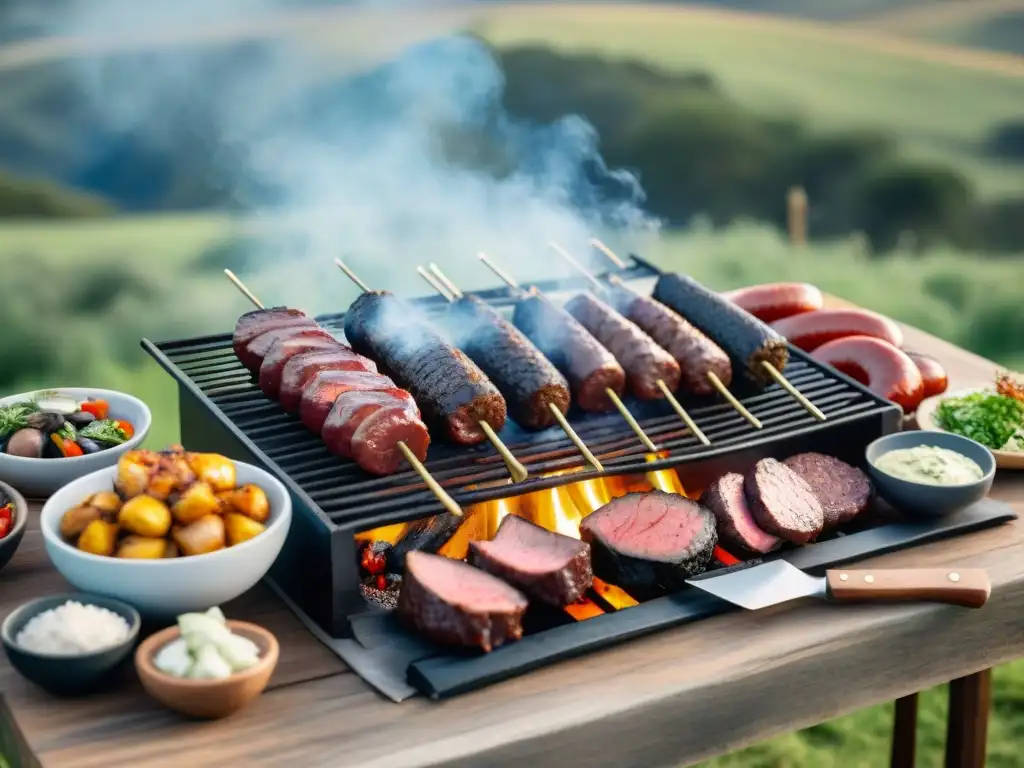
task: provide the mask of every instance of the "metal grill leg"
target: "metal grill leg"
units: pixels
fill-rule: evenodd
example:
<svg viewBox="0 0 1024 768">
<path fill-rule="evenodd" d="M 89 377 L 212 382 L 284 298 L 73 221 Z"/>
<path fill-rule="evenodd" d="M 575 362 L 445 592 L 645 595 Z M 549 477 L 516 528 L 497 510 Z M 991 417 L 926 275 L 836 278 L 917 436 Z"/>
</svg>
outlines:
<svg viewBox="0 0 1024 768">
<path fill-rule="evenodd" d="M 916 761 L 916 739 L 918 715 L 918 694 L 914 693 L 896 700 L 891 750 L 891 768 L 914 768 Z"/>
</svg>

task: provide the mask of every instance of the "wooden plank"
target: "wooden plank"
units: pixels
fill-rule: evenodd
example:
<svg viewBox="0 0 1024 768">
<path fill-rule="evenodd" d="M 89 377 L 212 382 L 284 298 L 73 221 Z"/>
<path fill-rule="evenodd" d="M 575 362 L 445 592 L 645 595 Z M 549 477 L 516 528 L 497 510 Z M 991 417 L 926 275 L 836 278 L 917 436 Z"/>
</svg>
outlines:
<svg viewBox="0 0 1024 768">
<path fill-rule="evenodd" d="M 872 560 L 872 565 L 985 567 L 994 583 L 990 604 L 978 611 L 936 606 L 848 607 L 796 603 L 753 614 L 736 613 L 690 625 L 577 659 L 442 703 L 413 700 L 397 706 L 380 698 L 307 634 L 273 596 L 260 588 L 228 609 L 233 615 L 263 623 L 282 639 L 282 664 L 269 692 L 237 716 L 215 724 L 189 722 L 161 709 L 131 683 L 99 697 L 55 703 L 0 665 L 0 687 L 24 740 L 46 766 L 264 764 L 293 760 L 302 765 L 547 765 L 588 764 L 646 766 L 687 763 L 975 672 L 1024 654 L 1024 524 L 1017 523 Z M 59 588 L 45 563 L 38 531 L 30 531 L 13 563 L 3 573 L 0 614 L 33 595 Z M 908 328 L 908 346 L 944 361 L 954 388 L 991 381 L 994 364 Z M 1024 475 L 1001 474 L 991 494 L 1024 514 Z"/>
<path fill-rule="evenodd" d="M 949 711 L 945 762 L 946 768 L 984 768 L 986 761 L 986 753 L 988 722 L 991 705 L 991 668 L 951 681 L 949 689 Z"/>
</svg>

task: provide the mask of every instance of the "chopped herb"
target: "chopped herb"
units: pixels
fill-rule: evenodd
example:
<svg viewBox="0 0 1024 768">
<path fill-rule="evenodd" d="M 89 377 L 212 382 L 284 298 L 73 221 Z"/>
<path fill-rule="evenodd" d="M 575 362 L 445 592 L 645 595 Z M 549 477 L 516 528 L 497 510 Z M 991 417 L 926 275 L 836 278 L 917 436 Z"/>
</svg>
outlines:
<svg viewBox="0 0 1024 768">
<path fill-rule="evenodd" d="M 1024 402 L 1002 395 L 989 392 L 978 392 L 961 397 L 944 399 L 938 406 L 936 414 L 939 425 L 944 429 L 973 439 L 992 449 L 1002 449 L 1013 438 L 1021 445 L 1021 430 L 1024 425 Z"/>
<path fill-rule="evenodd" d="M 117 421 L 108 419 L 96 420 L 83 427 L 79 432 L 81 436 L 109 445 L 119 445 L 127 441 L 130 437 Z"/>
<path fill-rule="evenodd" d="M 0 440 L 27 426 L 27 417 L 38 411 L 38 407 L 35 403 L 27 402 L 22 403 L 17 403 L 6 406 L 0 406 Z"/>
</svg>

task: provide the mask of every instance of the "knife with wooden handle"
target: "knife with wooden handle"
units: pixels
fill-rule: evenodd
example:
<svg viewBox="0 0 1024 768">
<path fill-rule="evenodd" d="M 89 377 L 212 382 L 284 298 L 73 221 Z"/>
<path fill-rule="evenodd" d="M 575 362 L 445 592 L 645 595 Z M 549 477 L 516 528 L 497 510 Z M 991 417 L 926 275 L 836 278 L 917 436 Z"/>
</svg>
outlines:
<svg viewBox="0 0 1024 768">
<path fill-rule="evenodd" d="M 980 569 L 937 568 L 923 569 L 837 569 L 826 571 L 824 578 L 811 576 L 782 560 L 778 560 L 718 575 L 709 575 L 687 581 L 691 585 L 748 610 L 756 610 L 803 597 L 817 597 L 833 602 L 929 602 L 949 604 L 970 608 L 981 608 L 987 601 L 992 589 L 987 573 Z"/>
</svg>

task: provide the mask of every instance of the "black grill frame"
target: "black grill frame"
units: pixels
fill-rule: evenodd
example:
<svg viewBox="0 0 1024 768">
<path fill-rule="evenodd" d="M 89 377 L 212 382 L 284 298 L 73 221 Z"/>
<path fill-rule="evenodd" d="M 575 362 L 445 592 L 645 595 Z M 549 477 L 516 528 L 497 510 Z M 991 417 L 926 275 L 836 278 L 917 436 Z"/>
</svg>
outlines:
<svg viewBox="0 0 1024 768">
<path fill-rule="evenodd" d="M 350 617 L 365 611 L 366 605 L 358 590 L 355 533 L 383 525 L 409 521 L 440 512 L 439 504 L 411 470 L 390 477 L 369 479 L 352 463 L 333 456 L 299 422 L 263 395 L 232 352 L 230 333 L 156 344 L 145 338 L 141 345 L 178 383 L 182 443 L 191 450 L 216 451 L 236 459 L 260 464 L 284 482 L 296 507 L 287 543 L 269 575 L 307 614 L 333 637 L 350 636 Z M 433 443 L 426 465 L 457 501 L 464 506 L 549 488 L 588 478 L 641 473 L 660 468 L 676 469 L 684 483 L 699 487 L 721 472 L 743 469 L 766 455 L 782 458 L 798 451 L 821 450 L 859 464 L 868 441 L 901 428 L 902 411 L 857 382 L 792 347 L 787 377 L 825 412 L 829 420 L 820 423 L 776 385 L 760 393 L 733 387 L 738 397 L 766 426 L 759 432 L 718 397 L 682 401 L 713 444 L 704 448 L 665 403 L 625 402 L 656 444 L 670 453 L 666 458 L 647 462 L 645 449 L 619 414 L 597 415 L 570 413 L 570 421 L 605 466 L 605 472 L 592 471 L 558 429 L 534 436 L 511 424 L 501 433 L 506 444 L 531 471 L 529 480 L 510 487 L 504 465 L 489 444 L 469 448 Z M 655 266 L 634 256 L 632 266 L 615 274 L 637 287 L 661 273 Z M 589 285 L 581 279 L 535 284 L 550 295 L 586 289 Z M 475 293 L 499 309 L 510 309 L 516 296 L 502 288 Z M 434 296 L 411 300 L 430 315 L 444 310 L 445 300 Z M 344 313 L 317 317 L 319 324 L 340 332 Z M 541 477 L 546 472 L 577 468 L 571 475 Z M 467 461 L 484 468 L 467 479 Z M 530 460 L 537 453 L 555 455 L 544 462 Z M 249 425 L 253 419 L 264 419 L 262 427 Z"/>
</svg>

